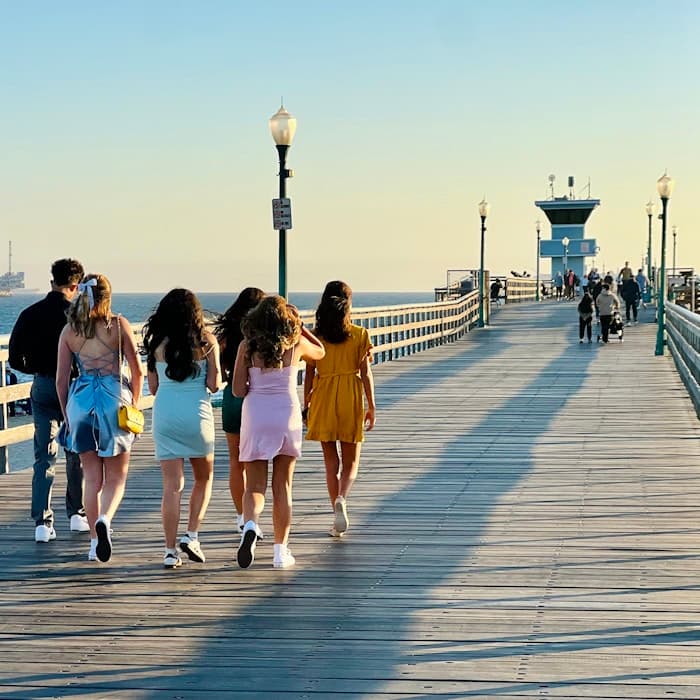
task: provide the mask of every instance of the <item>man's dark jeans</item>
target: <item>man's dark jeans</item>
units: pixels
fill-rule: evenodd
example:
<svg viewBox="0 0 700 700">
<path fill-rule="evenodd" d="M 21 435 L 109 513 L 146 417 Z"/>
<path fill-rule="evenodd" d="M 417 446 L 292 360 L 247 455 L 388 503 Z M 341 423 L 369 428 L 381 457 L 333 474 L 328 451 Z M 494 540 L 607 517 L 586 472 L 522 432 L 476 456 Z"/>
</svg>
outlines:
<svg viewBox="0 0 700 700">
<path fill-rule="evenodd" d="M 626 320 L 630 322 L 630 309 L 633 313 L 633 317 L 634 321 L 637 321 L 638 311 L 638 301 L 636 300 L 631 301 L 625 300 L 626 310 Z"/>
<path fill-rule="evenodd" d="M 603 342 L 607 343 L 608 341 L 610 325 L 612 321 L 612 315 L 600 315 L 601 334 Z"/>
<path fill-rule="evenodd" d="M 51 500 L 58 450 L 58 445 L 55 439 L 63 419 L 56 391 L 55 378 L 42 375 L 35 375 L 30 394 L 35 432 L 34 437 L 34 473 L 32 481 L 32 492 L 31 515 L 36 525 L 53 525 L 54 514 L 51 508 Z M 83 488 L 83 474 L 79 456 L 75 453 L 66 451 L 66 472 L 67 476 L 66 509 L 68 518 L 76 514 L 84 514 L 82 498 Z"/>
</svg>

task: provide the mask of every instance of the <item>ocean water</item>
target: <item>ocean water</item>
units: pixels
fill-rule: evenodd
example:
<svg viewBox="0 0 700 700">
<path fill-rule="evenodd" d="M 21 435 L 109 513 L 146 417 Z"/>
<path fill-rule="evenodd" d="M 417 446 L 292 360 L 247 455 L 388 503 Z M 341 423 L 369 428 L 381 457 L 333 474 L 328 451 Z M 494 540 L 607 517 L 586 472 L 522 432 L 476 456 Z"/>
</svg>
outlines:
<svg viewBox="0 0 700 700">
<path fill-rule="evenodd" d="M 120 313 L 133 323 L 143 322 L 151 313 L 164 294 L 158 293 L 114 293 L 112 305 L 114 313 Z M 353 306 L 358 307 L 368 307 L 430 302 L 434 301 L 434 293 L 430 291 L 400 292 L 360 292 L 353 292 Z M 15 294 L 11 297 L 0 297 L 0 335 L 10 334 L 19 313 L 26 307 L 44 297 L 47 292 Z M 235 301 L 236 293 L 202 293 L 198 295 L 204 309 L 214 313 L 222 313 Z M 290 292 L 289 300 L 301 310 L 310 310 L 315 309 L 320 299 L 320 292 Z"/>
</svg>

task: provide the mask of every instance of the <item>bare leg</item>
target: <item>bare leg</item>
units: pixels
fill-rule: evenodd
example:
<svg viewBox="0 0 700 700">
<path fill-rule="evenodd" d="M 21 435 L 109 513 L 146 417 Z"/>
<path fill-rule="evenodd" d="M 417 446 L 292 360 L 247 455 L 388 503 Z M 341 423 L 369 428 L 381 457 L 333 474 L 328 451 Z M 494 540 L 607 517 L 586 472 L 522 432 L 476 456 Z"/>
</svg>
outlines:
<svg viewBox="0 0 700 700">
<path fill-rule="evenodd" d="M 213 481 L 213 461 L 214 457 L 212 453 L 206 457 L 198 458 L 190 458 L 190 462 L 192 466 L 194 478 L 194 483 L 189 501 L 189 511 L 188 530 L 191 532 L 197 532 L 206 512 L 211 496 Z"/>
<path fill-rule="evenodd" d="M 361 443 L 356 443 L 340 442 L 341 449 L 342 469 L 339 480 L 339 484 L 338 495 L 348 498 L 347 497 L 357 476 L 359 465 L 359 461 L 361 450 Z"/>
<path fill-rule="evenodd" d="M 265 502 L 265 494 L 267 486 L 267 479 L 268 463 L 264 459 L 245 463 L 245 471 L 246 487 L 243 498 L 244 518 L 246 522 L 252 520 L 257 523 L 260 515 L 263 510 Z"/>
<path fill-rule="evenodd" d="M 100 514 L 100 492 L 102 491 L 104 478 L 103 467 L 103 460 L 98 456 L 96 451 L 90 451 L 79 454 L 83 466 L 84 482 L 84 493 L 83 497 L 85 510 L 88 520 L 90 528 L 90 538 L 96 538 L 95 523 Z"/>
<path fill-rule="evenodd" d="M 181 495 L 184 488 L 184 460 L 180 459 L 162 460 L 161 467 L 163 482 L 163 491 L 161 509 L 166 548 L 175 548 L 180 515 L 180 507 Z"/>
<path fill-rule="evenodd" d="M 228 445 L 229 459 L 229 488 L 231 496 L 237 512 L 239 515 L 243 513 L 243 495 L 245 491 L 245 472 L 243 464 L 239 460 L 239 456 L 240 434 L 225 433 Z"/>
<path fill-rule="evenodd" d="M 273 475 L 272 480 L 274 544 L 287 544 L 291 524 L 292 512 L 292 482 L 296 460 L 296 458 L 284 455 L 277 455 L 273 461 Z"/>
<path fill-rule="evenodd" d="M 123 498 L 127 478 L 130 455 L 128 451 L 112 457 L 107 457 L 103 459 L 104 467 L 104 482 L 100 500 L 101 512 L 110 522 L 115 514 Z"/>
<path fill-rule="evenodd" d="M 327 489 L 332 507 L 339 493 L 339 479 L 340 459 L 337 450 L 336 442 L 322 442 L 321 444 L 325 467 Z"/>
</svg>

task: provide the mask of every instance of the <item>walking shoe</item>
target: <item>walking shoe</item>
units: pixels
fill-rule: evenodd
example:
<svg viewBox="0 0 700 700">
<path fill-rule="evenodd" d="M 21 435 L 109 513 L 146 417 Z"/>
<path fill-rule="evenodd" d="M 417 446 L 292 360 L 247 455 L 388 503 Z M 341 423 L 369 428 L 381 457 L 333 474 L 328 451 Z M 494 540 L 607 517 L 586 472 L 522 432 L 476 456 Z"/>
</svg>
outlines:
<svg viewBox="0 0 700 700">
<path fill-rule="evenodd" d="M 104 515 L 102 515 L 97 520 L 95 524 L 95 529 L 97 536 L 96 554 L 98 560 L 104 563 L 110 560 L 112 552 L 112 548 L 110 524 Z"/>
<path fill-rule="evenodd" d="M 96 549 L 97 545 L 97 539 L 90 539 L 90 546 L 88 554 L 88 561 L 96 561 L 97 559 Z"/>
<path fill-rule="evenodd" d="M 580 339 L 579 342 L 581 344 L 583 344 L 584 340 L 583 342 L 583 339 Z"/>
<path fill-rule="evenodd" d="M 78 514 L 73 514 L 70 519 L 70 530 L 73 532 L 89 532 L 90 529 L 88 521 L 86 516 Z"/>
<path fill-rule="evenodd" d="M 349 522 L 347 514 L 346 499 L 342 496 L 338 496 L 335 501 L 334 506 L 334 522 L 333 526 L 337 532 L 343 533 L 349 528 Z"/>
<path fill-rule="evenodd" d="M 164 568 L 169 569 L 173 569 L 182 566 L 182 561 L 180 557 L 176 552 L 167 551 L 164 556 Z"/>
<path fill-rule="evenodd" d="M 184 535 L 180 540 L 179 546 L 181 550 L 187 554 L 190 560 L 200 563 L 205 563 L 205 556 L 202 550 L 198 539 L 193 539 L 188 535 Z"/>
<path fill-rule="evenodd" d="M 38 542 L 46 543 L 52 540 L 56 539 L 56 534 L 55 530 L 53 526 L 45 525 L 36 526 L 35 533 L 35 541 Z"/>
<path fill-rule="evenodd" d="M 282 544 L 275 544 L 274 549 L 273 568 L 288 568 L 294 566 L 295 563 L 295 559 L 288 547 Z"/>
<path fill-rule="evenodd" d="M 328 534 L 332 537 L 337 538 L 341 538 L 346 534 L 343 532 L 338 532 L 335 527 L 336 526 L 331 526 L 331 527 L 328 532 Z"/>
<path fill-rule="evenodd" d="M 237 552 L 237 562 L 241 568 L 248 568 L 253 563 L 257 537 L 256 526 L 255 522 L 251 520 L 246 523 Z"/>
</svg>

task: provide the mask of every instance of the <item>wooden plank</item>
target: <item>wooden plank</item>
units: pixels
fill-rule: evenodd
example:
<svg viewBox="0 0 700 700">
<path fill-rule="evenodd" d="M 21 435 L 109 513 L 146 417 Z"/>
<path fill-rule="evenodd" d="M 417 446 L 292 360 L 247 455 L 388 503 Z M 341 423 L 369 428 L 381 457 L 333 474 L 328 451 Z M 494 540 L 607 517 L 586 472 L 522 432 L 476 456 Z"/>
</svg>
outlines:
<svg viewBox="0 0 700 700">
<path fill-rule="evenodd" d="M 695 412 L 669 357 L 654 357 L 655 325 L 645 321 L 629 329 L 623 344 L 580 346 L 575 335 L 576 312 L 573 304 L 551 302 L 500 308 L 491 327 L 447 345 L 375 368 L 379 409 L 377 428 L 363 447 L 360 474 L 350 500 L 351 533 L 339 542 L 325 535 L 331 518 L 319 445 L 307 443 L 295 477 L 295 513 L 291 544 L 299 565 L 290 571 L 273 570 L 271 542 L 261 543 L 255 565 L 245 572 L 235 566 L 235 519 L 226 486 L 227 464 L 223 434 L 217 436 L 215 492 L 201 535 L 208 562 L 168 573 L 161 568 L 160 477 L 149 434 L 137 441 L 124 503 L 114 523 L 115 558 L 107 566 L 86 562 L 86 536 L 68 533 L 60 502 L 65 479 L 59 468 L 55 493 L 58 539 L 47 545 L 34 544 L 28 510 L 31 475 L 29 470 L 3 477 L 0 516 L 0 641 L 4 654 L 0 672 L 0 697 L 163 698 L 324 698 L 530 697 L 583 698 L 699 698 L 700 560 L 697 556 L 700 436 Z M 271 533 L 269 506 L 261 525 Z"/>
</svg>

